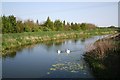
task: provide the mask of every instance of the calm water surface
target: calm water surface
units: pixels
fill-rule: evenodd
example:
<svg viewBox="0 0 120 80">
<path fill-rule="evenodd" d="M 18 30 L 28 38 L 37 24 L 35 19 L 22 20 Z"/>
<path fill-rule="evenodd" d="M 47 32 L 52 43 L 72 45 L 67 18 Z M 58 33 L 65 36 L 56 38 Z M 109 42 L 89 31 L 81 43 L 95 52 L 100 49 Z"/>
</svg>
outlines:
<svg viewBox="0 0 120 80">
<path fill-rule="evenodd" d="M 11 55 L 4 57 L 2 61 L 2 66 L 3 70 L 2 72 L 3 78 L 91 78 L 95 77 L 93 76 L 89 67 L 87 63 L 84 61 L 83 56 L 83 55 L 86 51 L 86 46 L 93 43 L 100 38 L 104 37 L 102 36 L 96 36 L 86 39 L 73 39 L 59 40 L 51 42 L 42 43 L 34 45 L 35 46 L 30 46 L 18 51 L 15 53 Z M 71 51 L 68 55 L 65 51 L 66 49 L 70 49 Z M 58 54 L 57 51 L 58 49 L 63 51 L 62 53 Z"/>
</svg>

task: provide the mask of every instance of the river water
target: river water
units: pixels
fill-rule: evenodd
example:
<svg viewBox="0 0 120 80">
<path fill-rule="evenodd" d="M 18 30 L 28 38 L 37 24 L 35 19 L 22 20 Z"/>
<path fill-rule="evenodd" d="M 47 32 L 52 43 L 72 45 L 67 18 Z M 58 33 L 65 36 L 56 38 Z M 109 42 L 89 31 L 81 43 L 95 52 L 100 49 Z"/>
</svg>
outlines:
<svg viewBox="0 0 120 80">
<path fill-rule="evenodd" d="M 84 60 L 84 56 L 83 55 L 87 50 L 86 51 L 86 46 L 87 46 L 94 43 L 97 40 L 101 38 L 103 38 L 103 36 L 93 36 L 93 37 L 85 39 L 68 39 L 52 41 L 38 44 L 29 46 L 15 52 L 8 56 L 2 58 L 2 74 L 3 78 L 94 78 L 94 76 L 92 74 L 91 70 L 88 65 Z M 66 49 L 70 49 L 71 51 L 70 53 L 66 53 L 65 51 Z M 61 50 L 63 52 L 59 54 L 58 55 L 57 50 Z"/>
</svg>

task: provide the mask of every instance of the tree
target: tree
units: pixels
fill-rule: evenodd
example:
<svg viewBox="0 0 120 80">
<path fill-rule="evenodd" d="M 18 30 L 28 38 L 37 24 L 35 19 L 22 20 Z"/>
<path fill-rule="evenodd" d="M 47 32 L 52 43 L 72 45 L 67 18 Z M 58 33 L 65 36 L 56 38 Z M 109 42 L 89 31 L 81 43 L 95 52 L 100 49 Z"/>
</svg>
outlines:
<svg viewBox="0 0 120 80">
<path fill-rule="evenodd" d="M 65 29 L 64 28 L 63 23 L 59 20 L 55 20 L 54 25 L 56 29 L 56 31 L 60 31 L 59 30 L 61 31 Z"/>
<path fill-rule="evenodd" d="M 82 30 L 85 30 L 86 28 L 86 23 L 82 23 L 80 26 Z"/>
<path fill-rule="evenodd" d="M 63 24 L 65 27 L 65 21 L 64 19 Z"/>
<path fill-rule="evenodd" d="M 109 26 L 109 28 L 115 28 L 115 26 Z"/>
<path fill-rule="evenodd" d="M 16 33 L 17 32 L 16 25 L 16 17 L 15 17 L 12 15 L 8 17 L 9 22 L 9 26 L 11 30 L 12 33 Z"/>
<path fill-rule="evenodd" d="M 64 30 L 68 31 L 71 30 L 71 27 L 69 22 L 66 23 L 68 24 L 64 26 Z"/>
<path fill-rule="evenodd" d="M 36 24 L 39 25 L 39 21 L 37 19 Z"/>
<path fill-rule="evenodd" d="M 96 28 L 96 25 L 89 23 L 82 23 L 80 26 L 82 30 L 91 30 Z"/>
<path fill-rule="evenodd" d="M 24 32 L 24 26 L 22 22 L 23 21 L 18 20 L 16 25 L 17 29 L 17 32 L 22 33 L 20 32 Z"/>
<path fill-rule="evenodd" d="M 0 15 L 0 33 L 2 33 L 2 17 Z"/>
<path fill-rule="evenodd" d="M 74 30 L 80 30 L 80 25 L 79 24 L 75 23 Z"/>
<path fill-rule="evenodd" d="M 46 23 L 45 21 L 44 26 L 45 26 L 50 29 L 53 30 L 55 30 L 54 25 L 54 24 L 50 19 L 48 16 Z"/>
<path fill-rule="evenodd" d="M 13 33 L 17 32 L 16 29 L 16 16 L 15 18 L 12 14 L 11 16 L 6 16 L 8 17 L 4 16 L 2 18 L 2 24 L 3 22 L 2 29 L 3 33 Z"/>
<path fill-rule="evenodd" d="M 80 27 L 76 22 L 75 25 L 72 21 L 71 25 L 71 29 L 74 30 L 79 30 L 80 28 Z"/>
<path fill-rule="evenodd" d="M 36 24 L 31 20 L 28 20 L 24 22 L 24 30 L 27 32 L 31 32 L 40 31 L 38 30 L 39 28 L 37 24 Z"/>
<path fill-rule="evenodd" d="M 2 17 L 2 33 L 7 33 L 8 32 L 7 29 L 7 17 L 3 16 Z"/>
<path fill-rule="evenodd" d="M 96 25 L 89 23 L 87 23 L 87 29 L 90 30 L 91 30 L 96 28 Z"/>
<path fill-rule="evenodd" d="M 85 30 L 89 30 L 94 29 L 97 27 L 93 24 L 87 23 L 77 24 L 79 23 L 69 23 L 64 20 L 65 21 L 60 21 L 59 19 L 54 21 L 55 22 L 51 21 L 51 20 L 48 16 L 47 19 L 44 23 L 40 24 L 42 23 L 39 24 L 39 22 L 37 19 L 35 23 L 33 20 L 29 20 L 29 19 L 23 22 L 20 20 L 16 20 L 16 17 L 12 15 L 8 16 L 4 16 L 0 17 L 3 19 L 0 21 L 0 25 L 2 25 L 2 32 L 5 33 L 15 33 L 20 32 L 18 33 L 25 32 L 29 32 L 44 31 L 52 31 L 50 30 L 56 31 L 60 31 L 67 30 L 65 31 L 76 30 L 81 30 L 79 29 Z M 112 28 L 114 28 L 114 26 L 109 27 Z"/>
</svg>

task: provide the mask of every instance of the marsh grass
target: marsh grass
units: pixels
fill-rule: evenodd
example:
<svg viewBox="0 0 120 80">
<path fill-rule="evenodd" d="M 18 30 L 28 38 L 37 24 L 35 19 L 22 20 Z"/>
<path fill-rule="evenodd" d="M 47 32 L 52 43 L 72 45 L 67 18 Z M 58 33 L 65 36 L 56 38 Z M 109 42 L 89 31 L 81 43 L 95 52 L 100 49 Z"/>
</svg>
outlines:
<svg viewBox="0 0 120 80">
<path fill-rule="evenodd" d="M 113 41 L 111 40 L 100 40 L 99 42 L 97 41 L 92 47 L 92 45 L 88 47 L 89 51 L 88 52 L 89 55 L 102 59 L 102 58 L 106 57 L 107 54 L 105 53 L 108 51 L 116 47 L 115 46 L 115 45 Z M 89 52 L 90 50 L 90 54 Z M 90 49 L 89 50 L 89 48 L 90 48 Z"/>
<path fill-rule="evenodd" d="M 119 64 L 120 58 L 120 40 L 119 42 L 120 38 L 120 34 L 117 35 L 119 36 L 116 36 L 112 37 L 99 40 L 94 43 L 94 47 L 92 47 L 88 50 L 90 51 L 87 51 L 85 55 L 84 54 L 86 62 L 88 62 L 90 66 L 91 67 L 94 74 L 97 78 L 117 78 L 119 77 L 119 73 L 120 63 Z M 92 48 L 94 49 L 91 49 Z"/>
</svg>

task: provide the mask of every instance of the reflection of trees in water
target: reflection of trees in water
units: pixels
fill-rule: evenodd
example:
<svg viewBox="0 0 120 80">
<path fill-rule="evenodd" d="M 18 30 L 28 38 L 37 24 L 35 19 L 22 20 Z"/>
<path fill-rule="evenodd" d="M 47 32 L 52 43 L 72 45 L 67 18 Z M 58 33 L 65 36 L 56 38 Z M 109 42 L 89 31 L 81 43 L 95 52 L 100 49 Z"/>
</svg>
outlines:
<svg viewBox="0 0 120 80">
<path fill-rule="evenodd" d="M 14 58 L 16 56 L 16 52 L 12 52 L 10 53 L 6 53 L 8 54 L 1 56 L 4 58 L 11 57 L 9 58 Z"/>
<path fill-rule="evenodd" d="M 46 48 L 48 52 L 53 45 L 53 42 L 52 41 L 48 41 L 43 43 L 45 46 L 45 50 Z"/>
<path fill-rule="evenodd" d="M 43 42 L 46 46 L 51 47 L 53 45 L 53 41 L 45 41 L 47 42 Z"/>
<path fill-rule="evenodd" d="M 94 43 L 94 39 L 96 42 L 96 38 L 92 36 L 84 38 L 81 38 L 81 42 L 86 42 L 91 41 L 89 42 L 93 41 Z"/>
<path fill-rule="evenodd" d="M 65 39 L 60 39 L 62 40 L 57 40 L 53 43 L 57 46 L 63 45 L 61 44 L 65 42 Z"/>
<path fill-rule="evenodd" d="M 15 47 L 17 48 L 6 50 L 8 51 L 4 53 L 6 54 L 1 57 L 5 58 L 10 57 L 10 58 L 14 58 L 16 56 L 17 52 L 19 52 L 23 49 L 22 45 L 21 47 Z M 24 46 L 24 48 L 28 48 L 29 53 L 31 50 L 35 45 L 28 45 L 30 46 L 26 45 L 28 46 Z"/>
<path fill-rule="evenodd" d="M 74 43 L 76 44 L 79 40 L 78 38 L 75 38 L 71 39 L 67 39 L 69 40 L 73 41 L 71 42 Z"/>
<path fill-rule="evenodd" d="M 35 44 L 31 45 L 24 47 L 27 48 L 29 53 L 33 50 L 33 47 L 35 47 Z"/>
<path fill-rule="evenodd" d="M 36 44 L 33 45 L 25 46 L 25 48 L 32 49 L 35 45 Z"/>
<path fill-rule="evenodd" d="M 49 46 L 53 46 L 53 44 L 58 46 L 62 44 L 65 40 L 63 39 L 61 40 L 56 40 L 43 42 L 43 43 L 49 47 Z"/>
<path fill-rule="evenodd" d="M 81 41 L 81 42 L 85 42 L 86 38 L 82 38 Z"/>
<path fill-rule="evenodd" d="M 61 46 L 63 42 L 64 44 L 65 40 L 66 39 L 61 39 L 63 40 L 56 40 L 43 42 L 43 44 L 45 44 L 48 51 L 53 45 L 57 46 Z"/>
<path fill-rule="evenodd" d="M 78 39 L 74 39 L 73 42 L 76 43 L 78 42 Z"/>
</svg>

